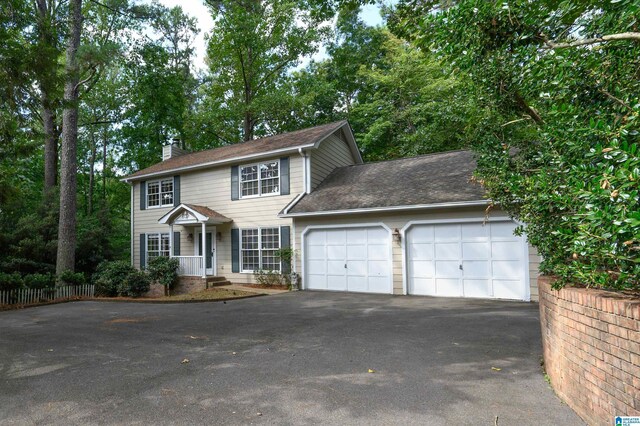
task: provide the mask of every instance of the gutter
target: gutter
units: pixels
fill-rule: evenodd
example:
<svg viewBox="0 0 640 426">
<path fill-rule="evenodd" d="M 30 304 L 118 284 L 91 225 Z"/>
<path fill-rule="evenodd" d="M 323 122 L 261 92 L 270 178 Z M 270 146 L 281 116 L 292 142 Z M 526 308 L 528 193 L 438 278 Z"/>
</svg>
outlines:
<svg viewBox="0 0 640 426">
<path fill-rule="evenodd" d="M 296 204 L 292 204 L 285 209 L 278 217 L 287 218 L 321 216 L 351 214 L 378 212 L 385 212 L 428 209 L 453 208 L 480 206 L 487 206 L 492 200 L 476 200 L 474 201 L 470 201 L 443 203 L 408 205 L 401 206 L 379 207 L 363 208 L 336 210 L 320 211 L 293 213 L 288 213 L 291 208 Z"/>
</svg>

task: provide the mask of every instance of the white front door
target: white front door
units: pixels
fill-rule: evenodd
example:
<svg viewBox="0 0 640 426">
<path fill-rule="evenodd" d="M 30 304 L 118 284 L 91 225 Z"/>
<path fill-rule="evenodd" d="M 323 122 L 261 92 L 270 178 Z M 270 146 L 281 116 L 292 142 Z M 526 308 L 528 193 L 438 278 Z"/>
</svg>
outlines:
<svg viewBox="0 0 640 426">
<path fill-rule="evenodd" d="M 443 224 L 415 224 L 406 231 L 406 249 L 408 294 L 454 297 L 467 297 L 529 300 L 528 283 L 526 282 L 528 263 L 526 256 L 526 241 L 521 237 L 512 234 L 517 224 L 511 221 L 502 221 L 483 224 L 478 222 Z"/>
<path fill-rule="evenodd" d="M 216 275 L 216 231 L 215 227 L 211 228 L 207 226 L 205 237 L 205 248 L 206 274 L 212 276 Z M 202 247 L 202 235 L 201 230 L 197 230 L 195 234 L 194 243 L 194 251 L 197 256 L 202 256 L 203 252 Z"/>
<path fill-rule="evenodd" d="M 390 234 L 388 230 L 380 226 L 368 226 L 321 229 L 311 229 L 305 234 L 304 287 L 305 289 L 392 294 L 391 271 Z"/>
</svg>

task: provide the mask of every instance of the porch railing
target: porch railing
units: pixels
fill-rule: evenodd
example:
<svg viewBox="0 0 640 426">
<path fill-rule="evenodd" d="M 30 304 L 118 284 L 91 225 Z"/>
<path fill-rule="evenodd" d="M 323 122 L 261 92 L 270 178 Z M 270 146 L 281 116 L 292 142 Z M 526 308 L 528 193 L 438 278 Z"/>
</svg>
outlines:
<svg viewBox="0 0 640 426">
<path fill-rule="evenodd" d="M 180 266 L 178 272 L 180 276 L 203 276 L 202 263 L 202 256 L 173 256 L 174 258 L 179 260 L 179 264 Z M 212 257 L 211 264 L 213 268 L 207 268 L 208 270 L 207 275 L 215 275 L 215 257 Z"/>
</svg>

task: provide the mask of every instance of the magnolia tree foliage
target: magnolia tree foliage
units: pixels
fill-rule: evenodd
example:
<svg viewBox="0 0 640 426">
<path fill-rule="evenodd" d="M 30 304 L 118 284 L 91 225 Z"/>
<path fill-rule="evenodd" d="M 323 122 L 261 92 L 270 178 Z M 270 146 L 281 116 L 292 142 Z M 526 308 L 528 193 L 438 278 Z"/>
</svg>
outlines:
<svg viewBox="0 0 640 426">
<path fill-rule="evenodd" d="M 632 1 L 593 2 L 517 1 L 500 3 L 475 0 L 452 2 L 421 2 L 404 0 L 390 13 L 389 24 L 395 33 L 438 55 L 450 64 L 471 76 L 477 88 L 476 98 L 498 119 L 480 123 L 475 148 L 478 154 L 478 179 L 483 181 L 495 203 L 526 225 L 523 231 L 543 257 L 542 270 L 561 277 L 558 286 L 571 281 L 607 288 L 640 288 L 640 162 L 638 147 L 640 80 L 637 75 L 640 64 L 639 3 Z"/>
</svg>

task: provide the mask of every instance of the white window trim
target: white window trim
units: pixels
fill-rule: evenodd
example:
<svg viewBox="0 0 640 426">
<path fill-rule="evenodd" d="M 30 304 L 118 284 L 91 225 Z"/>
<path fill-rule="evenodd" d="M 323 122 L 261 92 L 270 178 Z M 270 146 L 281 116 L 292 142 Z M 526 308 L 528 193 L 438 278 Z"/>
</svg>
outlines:
<svg viewBox="0 0 640 426">
<path fill-rule="evenodd" d="M 275 196 L 279 196 L 281 191 L 281 167 L 280 160 L 278 159 L 276 160 L 270 160 L 240 165 L 238 169 L 238 193 L 239 199 L 249 199 L 254 198 Z M 266 194 L 262 194 L 262 180 L 260 170 L 260 164 L 271 163 L 275 161 L 278 165 L 278 191 Z M 253 166 L 257 166 L 258 172 L 258 194 L 253 195 L 242 196 L 242 169 L 247 167 L 251 167 Z"/>
<path fill-rule="evenodd" d="M 162 240 L 162 236 L 165 235 L 169 238 L 169 248 L 167 257 L 171 257 L 171 249 L 172 251 L 171 242 L 171 235 L 168 233 L 146 233 L 145 236 L 145 264 L 147 267 L 150 258 L 149 253 L 149 236 L 158 236 L 158 253 L 162 253 L 161 246 Z M 162 255 L 157 256 L 162 258 Z"/>
<path fill-rule="evenodd" d="M 149 181 L 145 183 L 146 188 L 145 192 L 146 196 L 145 199 L 146 209 L 153 209 L 170 207 L 174 207 L 175 195 L 175 190 L 174 185 L 175 181 L 173 177 L 167 178 L 157 180 Z M 160 204 L 156 206 L 149 206 L 149 185 L 152 184 L 156 184 L 156 182 L 159 186 L 159 196 Z M 172 186 L 172 202 L 169 204 L 163 204 L 162 193 L 162 182 L 166 181 L 170 181 Z"/>
<path fill-rule="evenodd" d="M 254 273 L 255 270 L 244 269 L 243 258 L 242 253 L 243 255 L 242 235 L 243 231 L 250 230 L 258 230 L 258 253 L 259 265 L 262 266 L 262 229 L 277 229 L 278 235 L 278 248 L 274 250 L 276 251 L 281 249 L 281 231 L 280 226 L 275 225 L 273 226 L 256 227 L 248 228 L 241 228 L 239 231 L 239 249 L 240 273 Z M 280 268 L 278 272 L 282 272 L 282 261 L 280 258 L 279 266 Z"/>
</svg>

